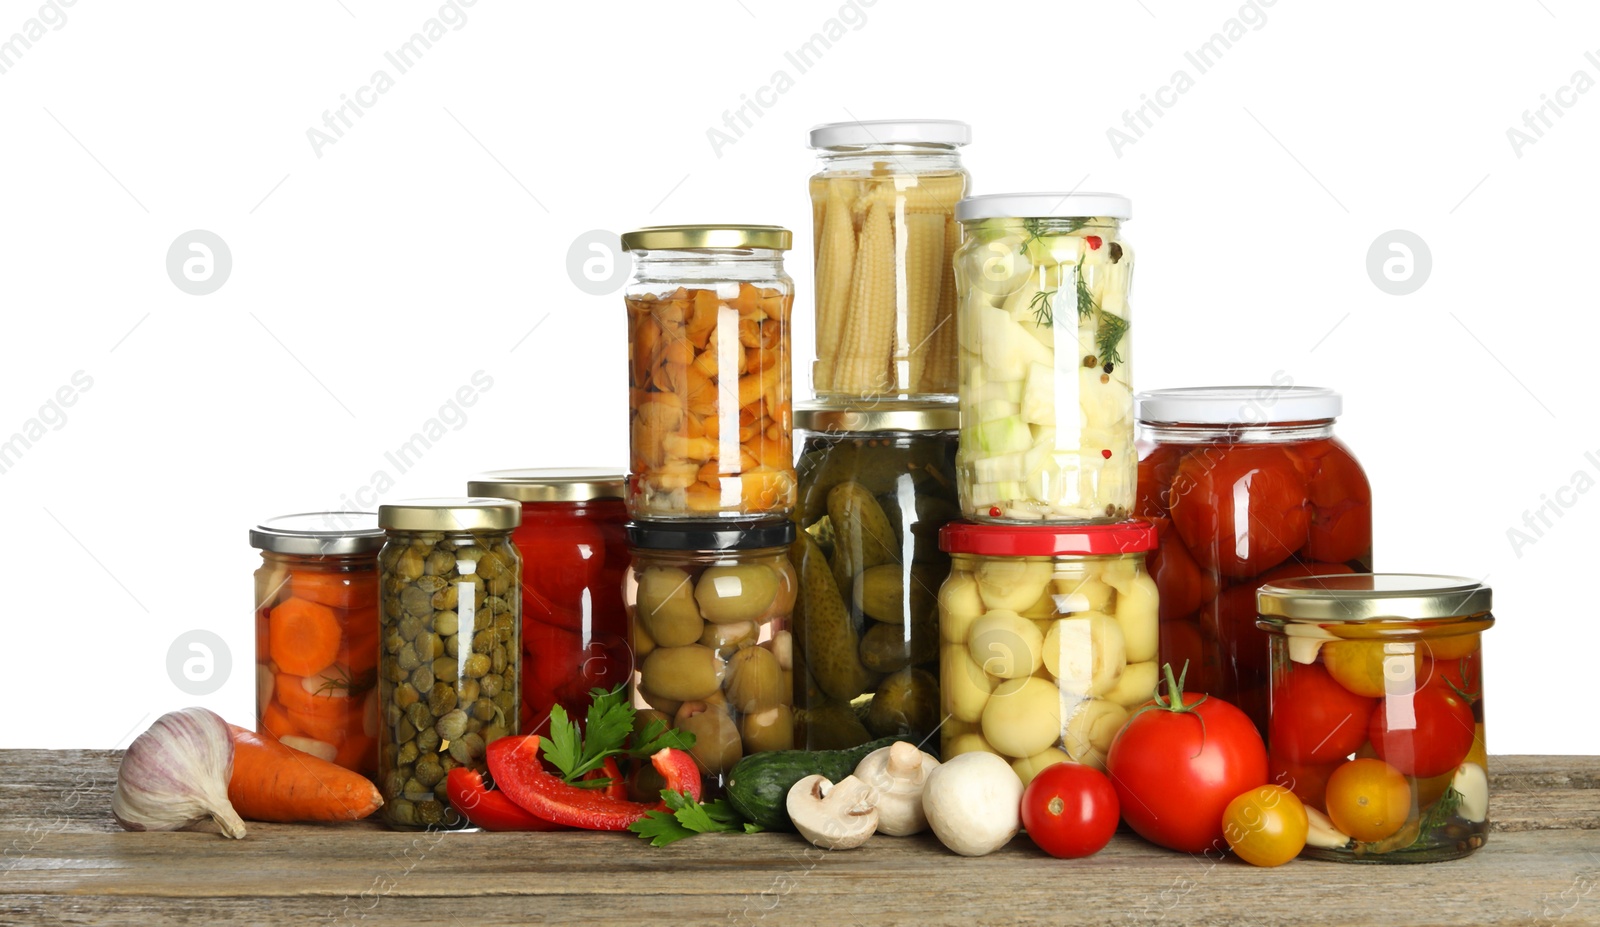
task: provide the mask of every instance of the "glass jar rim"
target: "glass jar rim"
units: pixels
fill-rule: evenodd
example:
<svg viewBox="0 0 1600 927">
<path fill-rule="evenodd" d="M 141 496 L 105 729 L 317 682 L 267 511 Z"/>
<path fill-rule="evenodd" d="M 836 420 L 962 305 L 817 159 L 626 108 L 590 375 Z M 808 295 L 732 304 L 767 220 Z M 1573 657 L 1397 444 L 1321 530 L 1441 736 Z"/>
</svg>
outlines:
<svg viewBox="0 0 1600 927">
<path fill-rule="evenodd" d="M 1470 578 L 1436 574 L 1362 573 L 1317 575 L 1281 580 L 1261 586 L 1256 593 L 1259 616 L 1330 623 L 1405 620 L 1433 620 L 1469 617 L 1488 613 L 1492 606 L 1492 589 Z"/>
</svg>

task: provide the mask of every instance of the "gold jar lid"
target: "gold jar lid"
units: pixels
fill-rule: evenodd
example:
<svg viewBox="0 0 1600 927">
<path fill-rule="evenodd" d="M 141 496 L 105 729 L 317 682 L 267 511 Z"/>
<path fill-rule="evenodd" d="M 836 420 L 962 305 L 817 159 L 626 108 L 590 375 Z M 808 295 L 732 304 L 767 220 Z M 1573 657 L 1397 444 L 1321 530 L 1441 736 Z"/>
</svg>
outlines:
<svg viewBox="0 0 1600 927">
<path fill-rule="evenodd" d="M 648 227 L 634 230 L 621 235 L 623 251 L 651 250 L 760 249 L 787 251 L 792 248 L 792 233 L 786 228 L 769 225 L 708 225 L 698 224 Z"/>
<path fill-rule="evenodd" d="M 859 406 L 823 403 L 807 404 L 795 409 L 793 413 L 794 428 L 813 433 L 839 434 L 871 432 L 911 432 L 954 431 L 959 428 L 959 410 L 955 402 L 881 400 L 869 402 Z"/>
<path fill-rule="evenodd" d="M 389 530 L 451 533 L 484 531 L 510 531 L 521 524 L 521 505 L 517 501 L 500 498 L 425 498 L 380 505 L 378 516 L 380 527 Z"/>
<path fill-rule="evenodd" d="M 512 499 L 522 503 L 583 502 L 601 499 L 623 499 L 625 478 L 621 472 L 600 468 L 564 468 L 560 469 L 517 469 L 494 471 L 481 474 L 468 482 L 467 491 L 470 496 Z"/>
<path fill-rule="evenodd" d="M 1486 614 L 1492 606 L 1492 589 L 1469 578 L 1443 575 L 1383 573 L 1328 575 L 1288 579 L 1261 586 L 1257 595 L 1259 615 L 1322 622 L 1357 622 L 1389 619 L 1410 620 L 1443 619 Z"/>
</svg>

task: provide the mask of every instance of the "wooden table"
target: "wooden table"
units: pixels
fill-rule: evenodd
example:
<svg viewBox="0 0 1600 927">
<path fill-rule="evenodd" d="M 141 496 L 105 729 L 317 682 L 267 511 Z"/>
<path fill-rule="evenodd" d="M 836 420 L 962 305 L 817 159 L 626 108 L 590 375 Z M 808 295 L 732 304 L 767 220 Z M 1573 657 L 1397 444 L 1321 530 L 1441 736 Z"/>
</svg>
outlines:
<svg viewBox="0 0 1600 927">
<path fill-rule="evenodd" d="M 108 808 L 119 754 L 113 751 L 0 751 L 0 924 L 194 924 L 275 923 L 448 925 L 578 923 L 586 925 L 803 924 L 812 927 L 856 925 L 1131 924 L 1274 925 L 1278 924 L 1547 925 L 1600 924 L 1600 757 L 1492 757 L 1492 834 L 1487 846 L 1466 860 L 1432 865 L 1354 865 L 1297 861 L 1275 871 L 1161 851 L 1125 833 L 1094 858 L 1070 862 L 1048 858 L 1023 837 L 989 858 L 964 859 L 945 852 L 932 837 L 875 838 L 860 850 L 829 855 L 788 834 L 700 836 L 657 850 L 628 834 L 393 833 L 373 824 L 310 826 L 251 824 L 249 838 L 235 842 L 207 833 L 130 834 L 117 829 Z"/>
</svg>

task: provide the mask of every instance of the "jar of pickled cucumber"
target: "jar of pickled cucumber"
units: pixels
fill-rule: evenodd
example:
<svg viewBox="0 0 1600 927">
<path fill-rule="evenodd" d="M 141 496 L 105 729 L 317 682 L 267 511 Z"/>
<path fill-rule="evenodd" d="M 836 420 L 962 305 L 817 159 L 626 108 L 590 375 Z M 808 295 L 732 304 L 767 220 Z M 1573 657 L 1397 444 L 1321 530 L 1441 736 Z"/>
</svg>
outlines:
<svg viewBox="0 0 1600 927">
<path fill-rule="evenodd" d="M 961 439 L 958 465 L 963 513 L 981 522 L 1120 522 L 1133 512 L 1137 461 L 1134 451 L 1129 294 L 1134 254 L 1121 233 L 1121 222 L 1132 216 L 1129 199 L 1111 193 L 981 195 L 962 200 L 955 211 L 965 238 L 955 260 L 960 356 Z"/>
<path fill-rule="evenodd" d="M 336 511 L 283 516 L 265 521 L 250 531 L 250 544 L 261 552 L 262 563 L 255 573 L 257 729 L 293 747 L 371 777 L 376 774 L 379 713 L 375 683 L 378 654 L 378 552 L 385 538 L 374 513 Z"/>
<path fill-rule="evenodd" d="M 1302 855 L 1319 859 L 1371 862 L 1429 862 L 1464 857 L 1485 843 L 1489 829 L 1487 759 L 1484 723 L 1482 633 L 1493 625 L 1491 588 L 1463 577 L 1397 574 L 1335 574 L 1281 580 L 1259 588 L 1260 626 L 1271 639 L 1272 690 L 1267 742 L 1273 779 L 1301 797 L 1311 821 L 1311 835 Z"/>
<path fill-rule="evenodd" d="M 816 360 L 812 376 L 815 395 L 825 401 L 954 398 L 956 390 L 956 288 L 951 263 L 961 237 L 953 212 L 971 183 L 958 151 L 972 139 L 969 125 L 955 120 L 868 120 L 819 125 L 810 131 L 810 147 L 818 151 L 818 172 L 809 180 L 814 222 L 816 318 Z"/>
<path fill-rule="evenodd" d="M 793 298 L 793 282 L 783 269 L 782 253 L 791 247 L 791 232 L 775 226 L 692 226 L 645 227 L 622 235 L 622 246 L 634 256 L 634 273 L 625 291 L 629 329 L 630 465 L 627 504 L 636 519 L 756 518 L 788 515 L 794 503 L 789 322 Z"/>
<path fill-rule="evenodd" d="M 1297 576 L 1372 571 L 1372 491 L 1360 462 L 1333 431 L 1343 406 L 1340 394 L 1332 389 L 1298 386 L 1284 382 L 1256 386 L 1179 388 L 1142 392 L 1135 397 L 1140 457 L 1136 514 L 1156 524 L 1160 542 L 1148 564 L 1162 594 L 1162 653 L 1176 668 L 1189 665 L 1188 685 L 1239 706 L 1265 733 L 1270 675 L 1267 635 L 1256 626 L 1256 590 L 1262 585 Z"/>
<path fill-rule="evenodd" d="M 579 468 L 504 470 L 484 474 L 468 483 L 467 495 L 518 500 L 523 518 L 511 538 L 522 557 L 522 666 L 521 733 L 548 735 L 551 707 L 561 705 L 571 718 L 585 718 L 594 688 L 610 690 L 627 681 L 632 670 L 622 586 L 629 559 L 625 532 L 624 475 L 615 471 Z"/>
<path fill-rule="evenodd" d="M 380 722 L 379 787 L 385 801 L 383 816 L 392 828 L 465 826 L 466 820 L 445 802 L 444 779 L 449 770 L 461 765 L 484 772 L 486 744 L 519 730 L 521 619 L 521 559 L 509 536 L 521 521 L 521 505 L 513 500 L 491 498 L 414 499 L 380 506 L 379 521 L 388 537 L 379 555 L 380 648 L 378 666 Z"/>
<path fill-rule="evenodd" d="M 803 608 L 796 614 L 795 639 L 803 643 L 801 663 L 807 670 L 796 687 L 797 747 L 841 750 L 883 736 L 902 736 L 917 743 L 939 726 L 937 593 L 949 570 L 949 556 L 938 548 L 938 530 L 958 515 L 954 464 L 958 418 L 954 403 L 897 402 L 869 408 L 802 407 L 795 415 L 803 443 L 797 469 L 800 485 L 799 520 L 802 536 L 793 556 L 803 590 Z"/>
<path fill-rule="evenodd" d="M 627 529 L 634 559 L 623 592 L 632 621 L 632 639 L 637 668 L 634 678 L 634 701 L 639 710 L 636 725 L 654 719 L 696 735 L 692 753 L 702 769 L 706 789 L 719 794 L 731 767 L 746 754 L 794 747 L 793 701 L 795 653 L 790 626 L 798 588 L 788 552 L 797 531 L 790 520 L 754 523 L 631 523 Z M 650 785 L 634 789 L 645 797 L 657 794 Z"/>
<path fill-rule="evenodd" d="M 945 722 L 941 730 L 944 757 L 985 750 L 1005 758 L 1026 784 L 1048 765 L 1069 760 L 1103 770 L 1111 742 L 1136 707 L 1154 696 L 1158 677 L 1158 595 L 1143 561 L 1156 542 L 1153 525 L 1132 521 L 1113 525 L 1023 526 L 953 523 L 941 531 L 941 544 L 952 555 L 951 573 L 939 592 L 940 674 Z"/>
</svg>

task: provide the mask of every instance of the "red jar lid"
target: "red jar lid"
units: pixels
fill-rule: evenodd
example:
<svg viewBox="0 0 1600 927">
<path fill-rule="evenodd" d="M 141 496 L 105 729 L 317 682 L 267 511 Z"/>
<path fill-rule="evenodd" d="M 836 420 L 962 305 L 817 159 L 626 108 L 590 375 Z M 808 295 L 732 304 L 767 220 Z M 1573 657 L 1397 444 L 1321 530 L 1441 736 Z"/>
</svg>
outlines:
<svg viewBox="0 0 1600 927">
<path fill-rule="evenodd" d="M 1154 525 L 1145 520 L 1132 520 L 1114 524 L 1066 525 L 1010 525 L 951 522 L 940 530 L 940 548 L 948 553 L 999 556 L 1113 555 L 1151 551 L 1157 547 L 1157 535 Z"/>
</svg>

